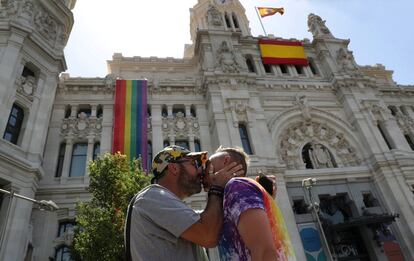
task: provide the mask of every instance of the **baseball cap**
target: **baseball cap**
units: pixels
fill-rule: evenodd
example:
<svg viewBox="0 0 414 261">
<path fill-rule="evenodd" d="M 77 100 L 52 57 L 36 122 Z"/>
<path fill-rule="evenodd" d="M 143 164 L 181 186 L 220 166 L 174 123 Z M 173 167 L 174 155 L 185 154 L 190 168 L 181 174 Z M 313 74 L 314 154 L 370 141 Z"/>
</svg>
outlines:
<svg viewBox="0 0 414 261">
<path fill-rule="evenodd" d="M 192 152 L 185 148 L 176 145 L 172 145 L 166 147 L 157 153 L 152 163 L 152 172 L 154 176 L 151 182 L 152 184 L 156 180 L 160 178 L 164 170 L 165 170 L 169 163 L 174 163 L 185 157 L 190 157 L 194 158 L 198 162 L 201 167 L 205 168 L 206 163 L 208 159 L 208 151 L 198 152 Z"/>
</svg>

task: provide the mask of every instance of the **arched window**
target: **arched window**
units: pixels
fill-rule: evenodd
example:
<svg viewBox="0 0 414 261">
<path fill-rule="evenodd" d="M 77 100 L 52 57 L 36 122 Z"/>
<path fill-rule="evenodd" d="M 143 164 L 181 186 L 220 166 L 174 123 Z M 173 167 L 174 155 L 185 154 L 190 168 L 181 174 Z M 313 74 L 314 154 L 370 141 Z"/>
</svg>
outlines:
<svg viewBox="0 0 414 261">
<path fill-rule="evenodd" d="M 75 143 L 73 147 L 71 162 L 71 166 L 70 170 L 69 177 L 77 177 L 84 176 L 85 172 L 87 155 L 87 150 L 88 144 L 86 143 Z"/>
<path fill-rule="evenodd" d="M 201 151 L 201 147 L 200 142 L 199 140 L 195 140 L 194 142 L 195 148 L 195 152 L 200 152 Z"/>
<path fill-rule="evenodd" d="M 178 116 L 176 115 L 180 113 L 185 117 L 186 115 L 185 106 L 183 105 L 174 105 L 173 108 L 173 116 L 175 117 Z"/>
<path fill-rule="evenodd" d="M 163 104 L 161 113 L 162 117 L 167 117 L 168 115 L 168 111 L 166 105 L 164 105 Z"/>
<path fill-rule="evenodd" d="M 309 59 L 309 63 L 308 65 L 313 75 L 318 75 L 318 71 L 315 63 L 313 59 Z"/>
<path fill-rule="evenodd" d="M 57 165 L 55 176 L 56 177 L 61 177 L 62 173 L 64 159 L 66 147 L 66 143 L 61 143 L 59 150 L 58 160 Z"/>
<path fill-rule="evenodd" d="M 299 65 L 295 65 L 295 68 L 298 75 L 303 75 L 304 73 L 303 67 Z"/>
<path fill-rule="evenodd" d="M 194 105 L 191 105 L 190 109 L 190 113 L 192 117 L 196 117 L 197 116 L 196 111 L 196 109 Z"/>
<path fill-rule="evenodd" d="M 3 139 L 4 139 L 14 144 L 17 144 L 24 118 L 24 112 L 23 108 L 16 104 L 13 104 L 6 127 L 3 137 Z"/>
<path fill-rule="evenodd" d="M 271 74 L 272 72 L 272 68 L 271 70 L 272 66 L 268 64 L 263 64 L 264 68 L 266 74 Z"/>
<path fill-rule="evenodd" d="M 227 28 L 231 28 L 231 25 L 229 17 L 227 13 L 225 13 L 225 18 L 226 26 Z"/>
<path fill-rule="evenodd" d="M 390 136 L 389 136 L 387 131 L 386 133 L 386 128 L 384 127 L 382 122 L 379 122 L 377 125 L 378 129 L 384 140 L 390 150 L 395 148 L 392 143 L 391 140 Z"/>
<path fill-rule="evenodd" d="M 150 118 L 151 116 L 151 106 L 149 105 L 147 105 L 147 117 Z"/>
<path fill-rule="evenodd" d="M 282 74 L 289 74 L 288 68 L 287 65 L 283 64 L 280 64 L 279 66 L 281 70 Z"/>
<path fill-rule="evenodd" d="M 96 142 L 94 145 L 93 152 L 93 160 L 96 160 L 100 153 L 100 142 Z"/>
<path fill-rule="evenodd" d="M 72 260 L 70 256 L 70 251 L 69 247 L 65 245 L 61 245 L 56 249 L 55 258 L 54 260 L 57 261 L 70 261 Z"/>
<path fill-rule="evenodd" d="M 246 64 L 249 72 L 254 73 L 256 73 L 256 71 L 253 60 L 251 56 L 246 56 Z"/>
<path fill-rule="evenodd" d="M 251 155 L 253 154 L 249 137 L 246 127 L 244 124 L 239 124 L 239 132 L 241 139 L 242 145 L 244 150 L 247 154 Z"/>
<path fill-rule="evenodd" d="M 98 118 L 102 118 L 103 114 L 103 109 L 102 105 L 98 105 L 97 108 L 97 112 L 96 117 Z"/>
<path fill-rule="evenodd" d="M 67 220 L 59 222 L 59 226 L 58 233 L 57 237 L 61 237 L 62 236 L 66 233 L 70 233 L 74 231 L 75 223 L 76 225 L 75 221 L 70 221 Z"/>
<path fill-rule="evenodd" d="M 239 29 L 239 25 L 237 17 L 234 12 L 232 15 L 232 16 L 234 27 L 237 29 Z"/>
<path fill-rule="evenodd" d="M 177 140 L 175 143 L 175 145 L 188 149 L 189 149 L 189 142 L 186 140 Z"/>
<path fill-rule="evenodd" d="M 150 170 L 151 170 L 152 164 L 153 153 L 152 146 L 152 142 L 150 141 L 148 141 L 147 146 L 147 169 Z"/>
<path fill-rule="evenodd" d="M 303 147 L 302 152 L 302 157 L 303 161 L 305 164 L 306 169 L 313 169 L 332 168 L 336 168 L 337 166 L 333 156 L 331 153 L 324 145 L 315 143 L 308 143 Z"/>
<path fill-rule="evenodd" d="M 71 116 L 71 106 L 70 105 L 66 105 L 65 110 L 65 116 L 63 117 L 68 118 Z"/>
<path fill-rule="evenodd" d="M 407 142 L 412 150 L 414 150 L 414 144 L 413 140 L 412 140 L 410 135 L 406 134 L 404 135 L 407 141 Z"/>
<path fill-rule="evenodd" d="M 170 146 L 170 141 L 168 140 L 164 140 L 163 142 L 163 146 L 166 147 Z"/>
<path fill-rule="evenodd" d="M 92 109 L 91 111 L 91 106 L 89 105 L 79 105 L 79 108 L 77 112 L 77 116 L 78 118 L 81 113 L 87 114 L 85 115 L 88 117 L 92 116 L 91 115 Z"/>
</svg>

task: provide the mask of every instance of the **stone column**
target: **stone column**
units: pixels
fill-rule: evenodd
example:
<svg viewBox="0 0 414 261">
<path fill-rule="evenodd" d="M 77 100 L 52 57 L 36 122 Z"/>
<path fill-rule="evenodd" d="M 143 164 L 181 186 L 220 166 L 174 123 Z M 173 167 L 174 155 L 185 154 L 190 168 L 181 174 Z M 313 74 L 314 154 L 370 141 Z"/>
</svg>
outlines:
<svg viewBox="0 0 414 261">
<path fill-rule="evenodd" d="M 17 66 L 20 66 L 21 55 L 20 53 L 26 34 L 19 30 L 20 31 L 12 32 L 8 37 L 8 41 L 4 42 L 7 44 L 2 49 L 1 57 L 0 62 L 0 82 L 2 86 L 0 89 L 0 133 L 3 134 L 6 127 L 7 122 L 10 112 L 12 104 L 14 100 L 15 90 L 14 85 L 17 75 L 14 74 L 14 70 L 15 70 Z"/>
<path fill-rule="evenodd" d="M 4 237 L 0 251 L 0 260 L 23 260 L 25 255 L 25 251 L 28 243 L 30 218 L 33 205 L 31 202 L 14 197 L 13 197 L 11 201 L 11 205 L 9 210 Z M 12 189 L 19 194 L 30 198 L 34 198 L 34 191 L 32 187 L 19 188 L 12 185 Z"/>
<path fill-rule="evenodd" d="M 190 105 L 185 105 L 186 118 L 191 118 L 191 112 L 190 107 L 191 109 Z"/>
<path fill-rule="evenodd" d="M 155 156 L 157 152 L 159 152 L 163 147 L 162 123 L 161 110 L 161 105 L 151 105 L 152 116 L 151 116 L 152 136 L 153 155 Z"/>
<path fill-rule="evenodd" d="M 73 139 L 71 138 L 67 138 L 66 141 L 66 145 L 64 159 L 63 163 L 61 179 L 61 183 L 65 183 L 63 182 L 69 177 L 69 173 L 70 169 L 71 161 L 73 146 Z"/>
<path fill-rule="evenodd" d="M 77 115 L 78 105 L 71 105 L 71 113 L 70 117 L 77 118 Z"/>
<path fill-rule="evenodd" d="M 168 113 L 168 117 L 173 117 L 173 110 L 172 105 L 168 105 L 167 108 Z"/>
<path fill-rule="evenodd" d="M 97 115 L 97 105 L 92 105 L 91 108 L 91 117 L 96 117 Z"/>
<path fill-rule="evenodd" d="M 104 105 L 102 108 L 103 112 L 102 121 L 102 128 L 100 144 L 100 153 L 102 154 L 107 152 L 111 152 L 112 148 L 113 134 L 113 105 Z"/>
<path fill-rule="evenodd" d="M 402 132 L 397 123 L 395 118 L 390 118 L 384 124 L 386 129 L 389 134 L 391 139 L 394 144 L 396 149 L 412 151 L 408 144 Z"/>
<path fill-rule="evenodd" d="M 189 135 L 189 145 L 190 151 L 194 152 L 195 150 L 194 135 Z"/>
<path fill-rule="evenodd" d="M 94 141 L 95 143 L 94 137 L 88 137 L 88 141 L 87 154 L 87 158 L 85 167 L 85 171 L 86 175 L 84 176 L 88 176 L 89 174 L 89 172 L 87 166 L 89 161 L 93 160 L 94 146 Z"/>
</svg>

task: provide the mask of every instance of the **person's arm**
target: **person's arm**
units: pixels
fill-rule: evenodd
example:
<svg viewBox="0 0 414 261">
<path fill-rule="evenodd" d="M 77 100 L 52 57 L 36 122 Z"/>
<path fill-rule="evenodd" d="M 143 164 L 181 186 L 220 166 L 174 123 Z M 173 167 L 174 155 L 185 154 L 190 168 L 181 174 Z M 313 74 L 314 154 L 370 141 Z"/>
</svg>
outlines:
<svg viewBox="0 0 414 261">
<path fill-rule="evenodd" d="M 246 246 L 250 250 L 252 261 L 274 261 L 278 259 L 277 251 L 273 241 L 271 229 L 266 212 L 262 209 L 248 209 L 241 214 L 238 225 L 238 231 L 242 238 Z"/>
<path fill-rule="evenodd" d="M 200 215 L 200 220 L 191 226 L 181 234 L 181 237 L 196 244 L 209 248 L 215 247 L 217 245 L 221 230 L 223 219 L 223 193 L 225 184 L 234 176 L 240 175 L 244 172 L 241 165 L 238 165 L 234 162 L 214 174 L 214 178 L 212 183 L 213 187 L 221 188 L 221 195 L 217 191 L 217 189 L 210 189 L 215 191 L 215 193 L 209 191 L 208 196 L 207 205 L 204 211 Z"/>
</svg>

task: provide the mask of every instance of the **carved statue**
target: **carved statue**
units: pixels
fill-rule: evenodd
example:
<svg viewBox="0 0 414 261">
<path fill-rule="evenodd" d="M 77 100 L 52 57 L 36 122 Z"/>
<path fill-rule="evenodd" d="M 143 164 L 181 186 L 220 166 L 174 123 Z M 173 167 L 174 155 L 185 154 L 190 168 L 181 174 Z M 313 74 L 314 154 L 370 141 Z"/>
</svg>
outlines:
<svg viewBox="0 0 414 261">
<path fill-rule="evenodd" d="M 340 48 L 337 52 L 337 60 L 338 64 L 341 68 L 342 71 L 356 71 L 357 69 L 357 67 L 354 61 L 354 59 L 352 53 L 348 51 L 343 48 Z"/>
<path fill-rule="evenodd" d="M 22 88 L 25 94 L 30 96 L 32 95 L 35 88 L 35 77 L 34 77 L 30 75 L 26 77 L 23 77 L 22 82 Z"/>
<path fill-rule="evenodd" d="M 302 113 L 302 115 L 305 119 L 306 120 L 310 120 L 311 118 L 310 110 L 309 105 L 309 103 L 307 99 L 306 95 L 298 95 L 300 94 L 296 95 L 296 101 L 293 103 L 298 106 Z"/>
<path fill-rule="evenodd" d="M 325 21 L 321 19 L 321 17 L 312 13 L 308 15 L 308 26 L 309 30 L 312 34 L 314 38 L 321 37 L 328 37 L 333 38 L 333 36 L 328 28 L 325 24 Z"/>
<path fill-rule="evenodd" d="M 216 59 L 216 68 L 220 68 L 223 72 L 234 73 L 236 73 L 240 71 L 240 66 L 237 61 L 234 51 L 229 48 L 226 41 L 223 41 L 220 47 L 217 52 Z"/>
<path fill-rule="evenodd" d="M 222 19 L 221 14 L 217 9 L 217 8 L 211 5 L 210 6 L 207 12 L 207 20 L 209 25 L 216 26 L 222 26 L 223 24 L 223 23 Z"/>
<path fill-rule="evenodd" d="M 330 153 L 327 148 L 320 144 L 316 144 L 312 143 L 311 147 L 308 151 L 312 164 L 315 169 L 328 168 L 332 168 L 334 167 L 334 163 Z"/>
</svg>

